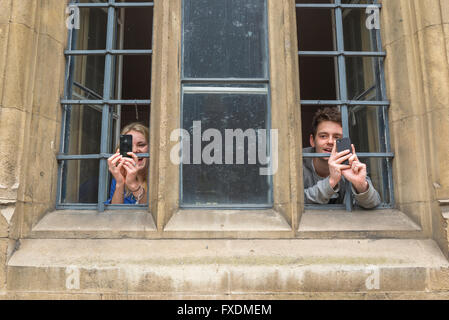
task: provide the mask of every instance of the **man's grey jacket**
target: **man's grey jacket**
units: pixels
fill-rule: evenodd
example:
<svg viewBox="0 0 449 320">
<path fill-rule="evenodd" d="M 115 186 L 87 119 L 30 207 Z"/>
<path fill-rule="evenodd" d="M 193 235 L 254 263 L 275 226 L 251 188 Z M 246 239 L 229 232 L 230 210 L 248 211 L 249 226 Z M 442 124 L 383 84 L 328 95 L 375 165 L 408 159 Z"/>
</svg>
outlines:
<svg viewBox="0 0 449 320">
<path fill-rule="evenodd" d="M 313 165 L 313 158 L 304 158 L 303 161 L 304 196 L 305 204 L 341 204 L 344 202 L 345 190 L 345 185 L 346 181 L 344 176 L 333 190 L 329 182 L 329 177 L 324 178 L 319 176 L 316 172 Z M 369 177 L 367 175 L 367 180 L 369 187 L 366 192 L 358 194 L 352 185 L 351 186 L 353 197 L 357 205 L 364 208 L 369 209 L 377 207 L 381 202 L 380 195 L 375 189 Z M 311 147 L 303 149 L 303 153 L 315 153 L 315 149 Z"/>
</svg>

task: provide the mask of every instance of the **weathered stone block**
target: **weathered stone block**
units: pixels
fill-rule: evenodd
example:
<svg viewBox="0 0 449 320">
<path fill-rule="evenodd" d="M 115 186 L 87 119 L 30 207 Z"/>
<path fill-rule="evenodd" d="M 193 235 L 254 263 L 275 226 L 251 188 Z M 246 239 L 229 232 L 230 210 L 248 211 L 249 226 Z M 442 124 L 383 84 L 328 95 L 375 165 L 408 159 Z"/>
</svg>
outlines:
<svg viewBox="0 0 449 320">
<path fill-rule="evenodd" d="M 43 215 L 50 210 L 51 204 L 45 203 L 29 202 L 31 203 L 24 203 L 21 207 L 21 212 L 20 212 L 23 216 L 20 222 L 21 226 L 20 231 L 20 238 L 28 237 L 34 225 L 41 219 Z"/>
<path fill-rule="evenodd" d="M 395 153 L 395 158 L 393 162 L 393 168 L 396 197 L 397 201 L 401 203 L 407 203 L 420 201 L 424 202 L 429 199 L 428 189 L 429 185 L 428 178 L 428 172 L 429 166 L 427 154 L 424 152 L 417 152 L 417 150 L 424 150 L 423 127 L 426 120 L 426 116 L 414 116 L 398 121 L 392 122 L 390 126 L 390 130 L 392 138 L 392 148 Z M 414 174 L 410 174 L 411 170 L 413 170 Z"/>
<path fill-rule="evenodd" d="M 7 238 L 9 234 L 9 227 L 14 213 L 15 207 L 16 206 L 10 206 L 8 207 L 0 207 L 0 238 Z"/>
<path fill-rule="evenodd" d="M 447 158 L 447 153 L 449 149 L 449 140 L 440 138 L 449 135 L 449 108 L 433 109 L 426 115 L 428 119 L 431 143 L 430 146 L 431 147 L 429 156 L 431 159 L 432 172 L 431 183 L 435 189 L 440 191 L 439 197 L 444 197 L 442 191 L 449 189 L 449 162 Z M 449 193 L 445 196 L 449 199 Z"/>
<path fill-rule="evenodd" d="M 33 99 L 33 114 L 38 114 L 52 120 L 56 120 L 60 121 L 61 116 L 59 100 L 61 95 L 62 95 L 64 83 L 60 81 L 61 79 L 61 73 L 64 73 L 65 68 L 64 61 L 64 49 L 62 45 L 52 38 L 46 35 L 41 35 L 39 38 L 38 51 L 38 60 L 36 72 L 36 76 L 34 80 L 35 84 Z"/>
<path fill-rule="evenodd" d="M 418 30 L 421 30 L 430 26 L 435 25 L 441 25 L 442 21 L 441 20 L 440 0 L 425 0 L 427 1 L 414 0 L 413 2 L 416 15 L 416 22 Z"/>
<path fill-rule="evenodd" d="M 449 289 L 449 268 L 442 268 L 438 269 L 430 270 L 429 275 L 429 289 L 432 290 L 443 290 L 448 291 Z"/>
<path fill-rule="evenodd" d="M 381 17 L 382 18 L 381 25 L 382 38 L 384 46 L 389 44 L 402 38 L 406 35 L 411 33 L 408 29 L 409 24 L 409 20 L 406 19 L 407 15 L 406 9 L 408 4 L 400 0 L 383 0 L 382 3 L 383 7 Z M 405 0 L 407 2 L 410 0 Z"/>
<path fill-rule="evenodd" d="M 20 24 L 30 29 L 34 29 L 35 27 L 38 6 L 40 5 L 42 1 L 12 1 L 11 22 L 15 24 Z"/>
<path fill-rule="evenodd" d="M 22 110 L 31 109 L 31 97 L 33 86 L 34 70 L 34 66 L 36 58 L 35 44 L 37 40 L 37 35 L 30 29 L 24 25 L 20 24 L 10 24 L 9 37 L 8 56 L 14 58 L 8 59 L 6 66 L 5 75 L 8 80 L 4 84 L 3 98 L 2 103 L 4 107 L 13 107 Z M 22 3 L 21 1 L 13 3 Z"/>
<path fill-rule="evenodd" d="M 0 23 L 0 106 L 2 105 L 3 87 L 5 76 L 5 70 L 7 54 L 8 37 L 9 29 L 9 24 L 4 23 Z"/>
<path fill-rule="evenodd" d="M 23 112 L 13 108 L 0 108 L 0 172 L 0 200 L 4 200 L 17 201 L 17 193 L 20 170 L 20 161 L 22 150 L 22 139 L 24 124 L 24 114 Z"/>
<path fill-rule="evenodd" d="M 27 151 L 24 156 L 27 170 L 26 174 L 29 179 L 27 183 L 26 190 L 27 195 L 31 198 L 33 202 L 40 203 L 47 203 L 54 202 L 54 199 L 50 199 L 51 190 L 53 189 L 52 173 L 57 170 L 57 164 L 55 155 L 56 151 L 56 138 L 58 125 L 55 121 L 33 114 L 31 122 L 31 132 L 34 132 L 28 138 L 28 143 Z"/>
<path fill-rule="evenodd" d="M 13 0 L 0 0 L 0 9 L 1 7 L 0 14 L 0 24 L 7 23 L 9 22 L 11 13 L 12 4 Z"/>
<path fill-rule="evenodd" d="M 67 37 L 68 31 L 66 24 L 66 20 L 68 16 L 65 11 L 67 5 L 67 1 L 55 0 L 47 0 L 41 1 L 40 12 L 41 21 L 40 22 L 40 28 L 39 32 L 42 34 L 46 34 L 58 41 L 61 45 L 65 45 Z"/>
<path fill-rule="evenodd" d="M 440 24 L 436 26 L 430 26 L 420 32 L 417 36 L 418 40 L 417 42 L 420 43 L 420 60 L 423 76 L 423 92 L 425 96 L 425 110 L 428 112 L 437 109 L 446 108 L 449 104 L 449 92 L 447 89 L 449 86 L 449 67 L 447 64 L 446 47 L 445 49 L 444 34 Z"/>
<path fill-rule="evenodd" d="M 449 2 L 442 0 L 444 1 L 440 1 L 442 17 L 442 21 L 444 24 L 448 24 L 449 22 Z"/>
<path fill-rule="evenodd" d="M 386 81 L 388 89 L 388 96 L 391 100 L 391 105 L 389 113 L 390 119 L 393 122 L 404 118 L 423 113 L 421 104 L 422 98 L 420 94 L 420 87 L 419 80 L 421 76 L 416 66 L 416 62 L 411 55 L 404 56 L 403 52 L 408 52 L 413 50 L 413 41 L 409 38 L 403 38 L 386 47 L 387 55 L 385 62 L 385 69 Z"/>
<path fill-rule="evenodd" d="M 446 46 L 447 66 L 448 65 L 449 67 L 449 22 L 446 22 L 443 27 L 445 36 Z"/>
<path fill-rule="evenodd" d="M 4 238 L 0 239 L 0 292 L 5 291 L 6 291 L 6 263 L 7 257 L 8 239 Z"/>
</svg>

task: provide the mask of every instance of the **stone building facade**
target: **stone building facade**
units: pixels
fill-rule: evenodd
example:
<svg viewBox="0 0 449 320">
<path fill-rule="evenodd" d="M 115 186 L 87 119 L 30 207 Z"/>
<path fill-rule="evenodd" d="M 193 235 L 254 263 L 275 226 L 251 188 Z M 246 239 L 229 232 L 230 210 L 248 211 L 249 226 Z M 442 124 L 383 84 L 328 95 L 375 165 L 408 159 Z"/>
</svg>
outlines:
<svg viewBox="0 0 449 320">
<path fill-rule="evenodd" d="M 279 128 L 279 170 L 273 177 L 273 202 L 271 208 L 260 210 L 180 209 L 179 188 L 180 180 L 179 167 L 170 161 L 170 133 L 179 126 L 180 112 L 181 46 L 182 0 L 154 0 L 150 144 L 150 205 L 136 210 L 81 210 L 58 206 L 58 158 L 63 128 L 61 103 L 64 93 L 68 39 L 66 0 L 0 0 L 0 299 L 41 298 L 91 299 L 112 298 L 358 298 L 448 297 L 449 281 L 449 254 L 447 222 L 449 215 L 449 98 L 449 0 L 383 0 L 381 12 L 382 51 L 386 53 L 384 68 L 389 105 L 388 120 L 391 142 L 394 207 L 368 211 L 309 210 L 304 204 L 302 181 L 302 145 L 301 100 L 295 0 L 268 0 L 268 37 L 272 128 Z"/>
</svg>

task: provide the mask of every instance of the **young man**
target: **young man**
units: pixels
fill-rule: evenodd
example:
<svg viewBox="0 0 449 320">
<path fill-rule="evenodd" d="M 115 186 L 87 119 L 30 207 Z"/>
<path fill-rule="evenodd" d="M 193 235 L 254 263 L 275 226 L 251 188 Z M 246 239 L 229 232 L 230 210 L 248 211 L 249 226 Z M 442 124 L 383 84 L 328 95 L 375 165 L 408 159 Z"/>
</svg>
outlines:
<svg viewBox="0 0 449 320">
<path fill-rule="evenodd" d="M 354 145 L 352 145 L 352 153 L 348 150 L 338 153 L 336 150 L 336 140 L 343 137 L 343 133 L 341 121 L 341 115 L 338 109 L 328 107 L 318 111 L 314 116 L 312 123 L 313 134 L 310 135 L 310 143 L 311 147 L 302 149 L 304 153 L 328 153 L 330 157 L 320 158 L 303 158 L 304 191 L 305 203 L 311 204 L 328 204 L 343 203 L 345 192 L 345 180 L 351 182 L 352 186 L 352 193 L 357 204 L 362 207 L 368 209 L 378 206 L 381 202 L 380 196 L 373 186 L 366 172 L 366 164 L 359 161 L 355 151 Z M 343 165 L 344 160 L 349 160 L 349 165 Z"/>
</svg>

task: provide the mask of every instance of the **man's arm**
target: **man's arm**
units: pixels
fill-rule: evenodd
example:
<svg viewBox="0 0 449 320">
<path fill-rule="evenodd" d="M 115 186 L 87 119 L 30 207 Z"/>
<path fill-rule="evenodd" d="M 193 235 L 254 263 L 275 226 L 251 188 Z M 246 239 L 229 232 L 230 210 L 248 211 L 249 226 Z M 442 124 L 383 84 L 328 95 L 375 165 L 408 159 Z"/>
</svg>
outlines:
<svg viewBox="0 0 449 320">
<path fill-rule="evenodd" d="M 352 145 L 353 155 L 349 158 L 349 162 L 352 168 L 342 171 L 343 176 L 349 181 L 351 182 L 352 191 L 357 204 L 362 207 L 368 209 L 373 208 L 377 206 L 381 203 L 381 199 L 379 193 L 375 189 L 370 179 L 367 175 L 366 164 L 360 162 L 356 154 L 354 145 Z"/>
<path fill-rule="evenodd" d="M 331 197 L 339 191 L 339 186 L 337 185 L 335 191 L 331 186 L 329 182 L 329 177 L 319 181 L 314 185 L 308 188 L 304 188 L 304 200 L 306 204 L 328 204 Z"/>
<path fill-rule="evenodd" d="M 352 187 L 352 191 L 357 204 L 361 207 L 365 208 L 366 209 L 371 209 L 377 207 L 381 202 L 381 198 L 378 192 L 374 187 L 369 177 L 365 177 L 368 183 L 368 190 L 362 193 L 357 193 L 357 192 L 353 186 Z"/>
</svg>

